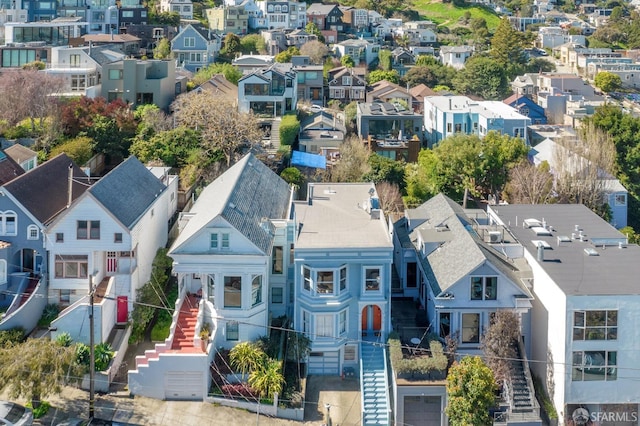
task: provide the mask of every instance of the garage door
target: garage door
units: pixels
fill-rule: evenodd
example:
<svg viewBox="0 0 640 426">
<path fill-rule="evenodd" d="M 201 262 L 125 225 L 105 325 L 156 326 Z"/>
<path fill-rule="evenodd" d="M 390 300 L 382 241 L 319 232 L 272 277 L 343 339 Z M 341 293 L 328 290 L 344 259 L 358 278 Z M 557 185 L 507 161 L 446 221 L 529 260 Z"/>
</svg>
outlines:
<svg viewBox="0 0 640 426">
<path fill-rule="evenodd" d="M 328 352 L 313 352 L 309 354 L 308 371 L 309 375 L 339 375 L 339 351 L 330 351 Z"/>
<path fill-rule="evenodd" d="M 441 426 L 441 397 L 437 396 L 404 396 L 404 419 L 403 424 L 409 426 L 409 425 L 418 426 Z"/>
<path fill-rule="evenodd" d="M 199 372 L 181 372 L 174 371 L 165 373 L 165 400 L 204 400 L 203 373 Z"/>
</svg>

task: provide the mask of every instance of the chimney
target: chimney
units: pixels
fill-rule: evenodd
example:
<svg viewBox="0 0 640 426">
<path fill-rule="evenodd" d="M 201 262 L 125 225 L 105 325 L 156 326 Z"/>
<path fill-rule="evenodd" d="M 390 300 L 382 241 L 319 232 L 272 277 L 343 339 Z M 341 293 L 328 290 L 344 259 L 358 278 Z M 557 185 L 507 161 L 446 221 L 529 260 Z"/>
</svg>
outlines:
<svg viewBox="0 0 640 426">
<path fill-rule="evenodd" d="M 69 208 L 72 202 L 73 196 L 72 190 L 73 180 L 73 164 L 69 164 L 68 171 L 68 199 L 67 206 L 65 207 Z"/>
<path fill-rule="evenodd" d="M 537 260 L 540 262 L 544 262 L 544 245 L 541 243 L 540 242 L 537 246 Z"/>
<path fill-rule="evenodd" d="M 308 194 L 308 205 L 312 205 L 312 203 L 314 192 L 314 186 L 313 184 L 309 184 L 308 189 L 309 193 Z"/>
</svg>

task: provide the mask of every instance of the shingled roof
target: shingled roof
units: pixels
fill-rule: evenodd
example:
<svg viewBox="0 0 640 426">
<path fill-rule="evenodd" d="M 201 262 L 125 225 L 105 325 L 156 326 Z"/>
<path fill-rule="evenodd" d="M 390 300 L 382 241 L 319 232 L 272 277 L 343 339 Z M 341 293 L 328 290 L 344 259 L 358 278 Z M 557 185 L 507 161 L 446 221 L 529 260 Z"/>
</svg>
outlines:
<svg viewBox="0 0 640 426">
<path fill-rule="evenodd" d="M 24 169 L 10 156 L 7 154 L 0 152 L 0 185 L 3 185 L 8 182 L 25 173 Z"/>
<path fill-rule="evenodd" d="M 89 188 L 90 181 L 82 169 L 71 160 L 66 154 L 62 153 L 6 184 L 4 188 L 37 219 L 44 224 L 48 223 L 68 207 L 69 189 L 69 169 L 72 169 L 73 182 L 71 186 L 71 201 L 75 200 Z"/>
<path fill-rule="evenodd" d="M 131 156 L 119 165 L 89 189 L 90 193 L 129 230 L 136 224 L 139 219 L 152 205 L 155 200 L 166 188 L 155 175 L 148 170 L 136 157 Z"/>
<path fill-rule="evenodd" d="M 249 154 L 242 159 L 204 189 L 189 213 L 191 217 L 171 248 L 170 252 L 178 252 L 187 242 L 216 217 L 220 216 L 241 233 L 266 255 L 271 255 L 273 235 L 265 229 L 264 219 L 286 219 L 290 208 L 291 189 L 288 184 L 253 155 Z"/>
</svg>

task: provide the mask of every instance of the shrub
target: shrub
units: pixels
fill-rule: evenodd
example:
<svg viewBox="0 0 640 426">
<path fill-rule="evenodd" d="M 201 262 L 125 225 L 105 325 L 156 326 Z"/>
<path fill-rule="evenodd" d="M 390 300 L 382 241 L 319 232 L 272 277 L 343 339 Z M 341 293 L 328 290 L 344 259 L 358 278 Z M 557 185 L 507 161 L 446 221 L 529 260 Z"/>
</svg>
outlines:
<svg viewBox="0 0 640 426">
<path fill-rule="evenodd" d="M 56 337 L 56 341 L 60 346 L 67 347 L 71 346 L 72 342 L 72 339 L 69 333 L 65 332 L 63 332 Z"/>
<path fill-rule="evenodd" d="M 281 145 L 285 145 L 290 146 L 294 143 L 298 135 L 300 128 L 300 123 L 297 118 L 294 114 L 291 114 L 283 116 L 279 129 L 280 135 L 280 141 Z"/>
<path fill-rule="evenodd" d="M 257 396 L 256 392 L 250 387 L 245 383 L 239 383 L 237 384 L 230 384 L 221 386 L 220 389 L 223 395 L 230 397 L 242 397 L 248 399 L 255 400 Z"/>
<path fill-rule="evenodd" d="M 89 346 L 83 343 L 77 343 L 75 348 L 76 352 L 76 364 L 83 366 L 88 370 L 90 362 L 90 350 Z"/>
<path fill-rule="evenodd" d="M 113 357 L 114 352 L 109 344 L 104 342 L 95 346 L 94 352 L 95 360 L 95 371 L 103 371 L 107 369 Z"/>
<path fill-rule="evenodd" d="M 78 136 L 52 148 L 50 156 L 53 157 L 64 152 L 76 163 L 80 165 L 83 165 L 93 157 L 93 152 L 91 147 L 92 143 L 92 139 L 85 136 Z"/>
<path fill-rule="evenodd" d="M 26 336 L 24 328 L 17 327 L 7 330 L 0 331 L 0 348 L 12 346 L 20 343 L 24 341 Z"/>
<path fill-rule="evenodd" d="M 543 407 L 549 419 L 558 419 L 558 414 L 544 387 L 540 378 L 536 375 L 532 375 L 532 378 L 536 396 L 538 400 Z"/>
<path fill-rule="evenodd" d="M 59 311 L 58 305 L 54 304 L 47 304 L 40 319 L 38 322 L 38 326 L 43 327 L 49 327 L 52 321 L 56 319 L 58 315 Z"/>
<path fill-rule="evenodd" d="M 402 351 L 402 347 L 397 333 L 391 333 L 388 340 L 389 354 L 392 365 L 397 374 L 428 374 L 432 372 L 443 372 L 447 369 L 448 362 L 447 358 L 444 354 L 442 344 L 435 338 L 430 339 L 429 347 L 430 345 L 431 356 L 426 356 L 409 359 L 404 359 Z"/>
<path fill-rule="evenodd" d="M 46 401 L 40 401 L 40 403 L 37 407 L 33 407 L 31 402 L 27 402 L 25 405 L 26 407 L 31 409 L 32 410 L 34 419 L 38 419 L 46 415 L 50 408 L 50 403 Z"/>
</svg>

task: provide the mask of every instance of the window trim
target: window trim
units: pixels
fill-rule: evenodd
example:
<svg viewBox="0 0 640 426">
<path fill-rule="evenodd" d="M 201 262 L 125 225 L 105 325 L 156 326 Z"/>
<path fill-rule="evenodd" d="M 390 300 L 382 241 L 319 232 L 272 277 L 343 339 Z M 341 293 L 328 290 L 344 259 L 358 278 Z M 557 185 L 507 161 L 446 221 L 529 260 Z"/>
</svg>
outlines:
<svg viewBox="0 0 640 426">
<path fill-rule="evenodd" d="M 471 283 L 470 290 L 470 300 L 475 301 L 488 301 L 486 300 L 494 301 L 498 299 L 498 276 L 496 275 L 486 276 L 470 276 Z M 474 297 L 474 280 L 479 279 L 482 286 L 480 297 Z M 495 279 L 495 290 L 491 293 L 493 297 L 488 297 L 487 284 L 489 279 Z"/>
<path fill-rule="evenodd" d="M 77 220 L 76 227 L 76 240 L 100 240 L 100 220 Z M 97 231 L 97 235 L 93 234 Z M 84 224 L 84 226 L 81 225 Z"/>
<path fill-rule="evenodd" d="M 481 322 L 482 318 L 481 317 L 481 313 L 477 312 L 467 312 L 461 313 L 460 320 L 460 340 L 461 344 L 470 345 L 476 345 L 480 343 Z M 473 340 L 464 340 L 464 333 L 465 329 L 470 329 L 470 327 L 464 327 L 464 318 L 469 315 L 475 315 L 477 319 L 477 323 L 475 326 L 475 335 Z"/>
<path fill-rule="evenodd" d="M 81 279 L 88 278 L 88 255 L 58 255 L 54 263 L 54 277 L 57 279 Z M 77 275 L 67 275 L 67 264 L 75 264 L 77 269 Z M 62 272 L 59 273 L 58 267 L 62 267 Z"/>
<path fill-rule="evenodd" d="M 580 382 L 603 381 L 617 381 L 617 351 L 599 350 L 580 350 L 572 352 L 571 381 Z M 595 354 L 601 354 L 603 364 L 586 363 L 587 356 L 595 357 L 595 355 L 587 355 L 588 353 Z M 576 356 L 579 356 L 581 360 L 578 364 L 576 361 Z M 590 380 L 584 377 L 589 373 Z M 588 372 L 585 370 L 598 370 L 594 372 Z M 588 366 L 591 368 L 586 368 Z M 602 377 L 602 379 L 597 378 Z"/>
<path fill-rule="evenodd" d="M 342 291 L 347 291 L 346 289 L 348 285 L 347 280 L 348 275 L 346 269 L 347 265 L 342 265 L 338 267 L 330 268 L 316 268 L 305 265 L 301 265 L 302 271 L 302 291 L 306 294 L 313 297 L 332 297 L 339 296 Z M 322 273 L 332 273 L 332 279 L 331 284 L 332 288 L 332 292 L 322 292 L 318 291 L 319 280 L 318 277 Z M 341 272 L 344 268 L 345 272 L 344 277 L 344 290 L 340 289 L 343 282 L 341 279 Z M 327 283 L 329 281 L 322 281 Z"/>
<path fill-rule="evenodd" d="M 227 341 L 239 341 L 240 334 L 239 325 L 238 321 L 227 321 L 225 328 L 225 337 Z"/>
<path fill-rule="evenodd" d="M 382 273 L 383 267 L 380 265 L 376 265 L 372 266 L 362 266 L 363 286 L 363 294 L 371 294 L 380 293 L 382 289 Z M 378 276 L 372 279 L 368 277 L 369 273 L 374 271 L 377 270 Z M 378 285 L 376 286 L 371 285 L 371 289 L 369 283 L 371 282 L 375 283 Z"/>
<path fill-rule="evenodd" d="M 274 287 L 272 288 L 271 301 L 272 304 L 283 304 L 284 302 L 284 289 L 285 288 L 277 286 L 279 287 Z M 276 291 L 276 290 L 278 290 L 279 296 Z"/>
<path fill-rule="evenodd" d="M 0 235 L 11 236 L 18 236 L 18 217 L 16 213 L 12 210 L 8 210 L 0 213 Z M 8 231 L 8 225 L 9 221 L 13 223 L 13 229 Z M 13 220 L 7 220 L 11 218 Z"/>
<path fill-rule="evenodd" d="M 573 318 L 572 341 L 616 341 L 617 339 L 619 325 L 618 322 L 618 315 L 619 311 L 615 309 L 606 310 L 608 309 L 592 309 L 588 310 L 575 310 L 573 313 Z M 604 313 L 604 324 L 600 324 L 588 325 L 589 313 L 593 314 L 600 312 Z M 615 324 L 609 324 L 611 319 L 609 315 L 615 313 Z M 579 323 L 578 317 L 581 313 L 582 317 L 582 325 L 577 324 Z M 593 334 L 596 338 L 591 338 L 590 338 Z M 599 335 L 603 338 L 597 338 Z M 581 337 L 577 334 L 581 334 Z"/>
<path fill-rule="evenodd" d="M 263 276 L 260 274 L 256 274 L 252 276 L 251 283 L 251 308 L 262 304 L 263 300 L 262 294 L 263 292 Z M 260 281 L 256 287 L 256 280 Z"/>
<path fill-rule="evenodd" d="M 223 285 L 224 289 L 223 294 L 223 309 L 242 309 L 242 275 L 225 275 L 223 279 Z M 227 303 L 227 294 L 233 294 L 239 293 L 240 297 L 239 304 L 237 305 L 232 305 Z M 236 278 L 239 279 L 239 289 L 235 288 L 234 284 L 236 280 Z M 232 287 L 234 291 L 230 291 Z"/>
<path fill-rule="evenodd" d="M 39 229 L 37 225 L 32 224 L 27 227 L 27 240 L 38 240 L 39 238 Z M 32 231 L 35 231 L 35 236 L 32 236 Z"/>
</svg>

